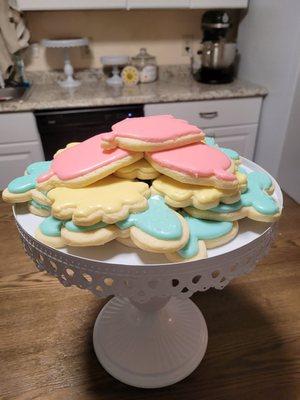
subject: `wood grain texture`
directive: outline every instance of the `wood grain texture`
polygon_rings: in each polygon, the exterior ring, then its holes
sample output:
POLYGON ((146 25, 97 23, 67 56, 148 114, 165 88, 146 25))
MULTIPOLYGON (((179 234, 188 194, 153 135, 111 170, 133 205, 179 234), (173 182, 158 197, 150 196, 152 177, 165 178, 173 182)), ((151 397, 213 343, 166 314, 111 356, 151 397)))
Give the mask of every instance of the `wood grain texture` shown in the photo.
POLYGON ((31 399, 48 400, 134 400, 149 399, 176 400, 181 399, 196 400, 295 400, 300 399, 300 325, 299 321, 300 307, 299 293, 300 235, 300 208, 286 195, 284 215, 280 222, 279 236, 270 253, 251 274, 238 278, 222 291, 213 290, 193 296, 193 300, 201 309, 207 321, 209 332, 208 348, 204 360, 192 375, 174 386, 157 390, 144 390, 131 388, 116 381, 100 366, 93 351, 92 340, 92 331, 95 319, 105 301, 98 301, 90 292, 74 288, 64 288, 55 278, 36 270, 33 263, 24 253, 13 219, 10 206, 0 202, 0 400, 27 400, 31 399))

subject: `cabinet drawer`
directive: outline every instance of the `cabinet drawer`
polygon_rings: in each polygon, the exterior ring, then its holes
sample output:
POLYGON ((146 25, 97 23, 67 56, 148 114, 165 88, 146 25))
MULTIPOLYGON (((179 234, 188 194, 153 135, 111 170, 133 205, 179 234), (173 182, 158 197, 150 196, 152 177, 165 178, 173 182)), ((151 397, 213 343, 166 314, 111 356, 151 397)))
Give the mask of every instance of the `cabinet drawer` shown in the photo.
POLYGON ((257 97, 256 98, 234 99, 184 102, 174 103, 146 104, 144 109, 145 115, 168 114, 174 115, 175 117, 184 119, 191 123, 200 127, 201 128, 250 124, 256 124, 258 123, 262 99, 257 97))
POLYGON ((39 141, 40 139, 35 120, 33 113, 29 112, 23 112, 19 113, 0 113, 0 144, 9 143, 23 142, 30 141, 39 141))
POLYGON ((43 152, 41 146, 39 142, 26 142, 28 143, 6 144, 0 144, 0 189, 4 189, 11 180, 19 176, 23 175, 25 170, 29 164, 38 161, 44 160, 43 152))

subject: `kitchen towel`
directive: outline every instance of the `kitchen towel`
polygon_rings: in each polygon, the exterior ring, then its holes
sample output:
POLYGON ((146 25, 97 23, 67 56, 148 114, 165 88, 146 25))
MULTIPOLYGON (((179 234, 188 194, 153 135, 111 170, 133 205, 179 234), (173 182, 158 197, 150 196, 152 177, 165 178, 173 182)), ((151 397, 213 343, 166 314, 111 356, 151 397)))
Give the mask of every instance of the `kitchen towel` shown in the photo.
POLYGON ((13 8, 9 4, 9 0, 0 0, 0 71, 4 79, 7 79, 11 72, 14 64, 12 57, 12 55, 21 50, 27 47, 30 36, 29 32, 26 28, 22 17, 19 11, 13 8))

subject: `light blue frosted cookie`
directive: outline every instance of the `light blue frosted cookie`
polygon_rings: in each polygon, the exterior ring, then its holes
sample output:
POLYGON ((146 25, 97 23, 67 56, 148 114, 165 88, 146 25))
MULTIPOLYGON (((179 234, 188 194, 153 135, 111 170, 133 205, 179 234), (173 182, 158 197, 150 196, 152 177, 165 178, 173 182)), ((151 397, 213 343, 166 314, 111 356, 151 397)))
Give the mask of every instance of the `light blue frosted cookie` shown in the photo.
POLYGON ((108 225, 102 222, 100 222, 90 226, 80 226, 76 225, 71 221, 63 221, 51 216, 45 218, 36 231, 36 238, 43 243, 55 248, 60 248, 67 245, 72 246, 97 246, 102 245, 114 239, 119 236, 122 236, 124 233, 114 225, 108 225))
POLYGON ((226 204, 220 203, 218 206, 208 210, 199 210, 193 207, 187 207, 185 210, 194 217, 220 221, 234 221, 246 217, 255 220, 265 222, 272 222, 278 219, 281 215, 281 211, 276 201, 272 196, 273 186, 272 181, 268 175, 258 171, 247 173, 248 185, 247 190, 241 194, 241 198, 238 202, 231 204, 226 204))
POLYGON ((43 204, 33 199, 28 202, 28 208, 31 213, 35 215, 43 217, 47 217, 50 216, 51 212, 51 206, 43 204))
POLYGON ((184 212, 182 214, 189 226, 189 239, 186 245, 176 253, 167 254, 167 258, 171 261, 176 262, 187 260, 194 260, 206 258, 207 254, 206 249, 220 246, 232 240, 238 233, 238 222, 229 222, 211 221, 193 217, 184 212))
POLYGON ((188 225, 184 218, 178 213, 166 205, 162 197, 158 195, 153 195, 148 200, 148 209, 139 213, 130 214, 128 218, 122 221, 117 222, 117 226, 122 230, 128 230, 132 241, 137 247, 150 252, 163 253, 172 252, 176 251, 182 247, 187 243, 189 235, 188 225))
POLYGON ((32 191, 35 190, 37 184, 36 179, 41 175, 49 170, 51 163, 50 161, 43 161, 41 162, 37 162, 29 165, 26 170, 24 175, 16 178, 9 183, 8 187, 4 190, 2 195, 4 201, 11 203, 19 203, 26 202, 32 199, 32 191))

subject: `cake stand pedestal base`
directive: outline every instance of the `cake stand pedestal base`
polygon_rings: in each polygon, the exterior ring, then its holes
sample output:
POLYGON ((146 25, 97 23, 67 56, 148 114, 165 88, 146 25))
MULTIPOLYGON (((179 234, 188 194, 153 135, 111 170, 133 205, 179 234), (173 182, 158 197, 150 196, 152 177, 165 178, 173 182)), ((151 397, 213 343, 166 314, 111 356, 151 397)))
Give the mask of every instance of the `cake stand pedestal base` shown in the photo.
POLYGON ((173 384, 183 379, 195 370, 201 361, 207 348, 208 334, 206 323, 201 311, 191 300, 184 300, 173 297, 164 299, 156 298, 144 304, 134 303, 127 299, 115 297, 106 304, 99 314, 95 323, 93 337, 95 352, 102 366, 113 376, 122 382, 136 387, 147 388, 158 388, 173 384))

